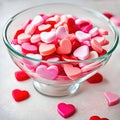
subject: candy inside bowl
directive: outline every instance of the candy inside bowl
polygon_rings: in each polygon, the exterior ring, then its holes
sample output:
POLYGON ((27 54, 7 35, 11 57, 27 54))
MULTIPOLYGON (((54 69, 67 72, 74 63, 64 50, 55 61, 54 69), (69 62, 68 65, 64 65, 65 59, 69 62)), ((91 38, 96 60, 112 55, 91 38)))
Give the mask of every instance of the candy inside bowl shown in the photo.
POLYGON ((45 95, 52 96, 64 96, 76 93, 79 88, 81 82, 85 81, 85 80, 93 75, 102 67, 106 64, 117 46, 119 38, 118 34, 113 24, 109 20, 99 13, 94 10, 89 9, 70 4, 65 4, 59 3, 61 4, 49 4, 36 6, 25 10, 17 14, 9 19, 4 28, 3 33, 3 39, 5 44, 12 59, 17 66, 28 74, 33 79, 33 83, 36 90, 45 95))

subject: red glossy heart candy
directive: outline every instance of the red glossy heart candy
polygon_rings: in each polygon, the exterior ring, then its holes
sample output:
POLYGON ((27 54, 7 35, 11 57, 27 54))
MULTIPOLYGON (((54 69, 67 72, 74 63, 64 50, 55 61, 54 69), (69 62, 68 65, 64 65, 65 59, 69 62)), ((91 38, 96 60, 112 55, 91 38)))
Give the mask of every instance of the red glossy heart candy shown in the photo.
POLYGON ((15 89, 12 91, 12 95, 15 101, 18 102, 25 100, 30 97, 30 96, 29 92, 25 90, 15 89))
POLYGON ((15 72, 15 76, 16 80, 21 81, 22 81, 26 80, 30 78, 27 74, 28 73, 23 72, 25 71, 20 70, 15 72))
POLYGON ((102 82, 103 78, 103 76, 99 73, 94 74, 92 77, 91 77, 87 79, 88 82, 92 84, 93 83, 98 83, 102 82))
POLYGON ((114 16, 112 13, 108 12, 104 12, 103 15, 107 17, 109 19, 114 16))
POLYGON ((101 118, 98 116, 92 116, 88 119, 91 120, 110 120, 107 118, 101 118))
POLYGON ((100 120, 102 119, 98 116, 91 116, 89 120, 100 120))

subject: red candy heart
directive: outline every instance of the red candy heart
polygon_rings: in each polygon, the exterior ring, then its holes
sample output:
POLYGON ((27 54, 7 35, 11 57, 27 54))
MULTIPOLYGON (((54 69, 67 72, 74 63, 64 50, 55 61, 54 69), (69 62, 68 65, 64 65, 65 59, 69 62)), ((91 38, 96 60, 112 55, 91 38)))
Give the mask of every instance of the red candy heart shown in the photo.
POLYGON ((25 100, 30 97, 30 95, 28 91, 24 90, 15 89, 12 91, 12 95, 15 101, 18 102, 25 100))
POLYGON ((92 116, 88 119, 91 120, 110 120, 107 118, 101 118, 98 116, 92 116))
POLYGON ((112 13, 108 12, 104 12, 103 15, 107 17, 109 19, 114 16, 112 13))
POLYGON ((17 71, 15 72, 15 76, 16 80, 21 81, 22 81, 26 80, 30 78, 24 71, 18 70, 20 71, 17 71))
POLYGON ((86 80, 90 83, 98 83, 102 82, 103 78, 103 77, 100 73, 96 73, 96 74, 86 80))
POLYGON ((16 38, 22 33, 24 33, 24 30, 22 29, 18 29, 15 34, 14 37, 14 39, 18 39, 16 38))
POLYGON ((57 107, 57 110, 60 115, 65 118, 72 116, 76 111, 76 107, 75 109, 74 105, 70 104, 63 103, 59 103, 57 107))
POLYGON ((100 120, 102 119, 98 116, 92 116, 92 118, 91 116, 89 120, 100 120))

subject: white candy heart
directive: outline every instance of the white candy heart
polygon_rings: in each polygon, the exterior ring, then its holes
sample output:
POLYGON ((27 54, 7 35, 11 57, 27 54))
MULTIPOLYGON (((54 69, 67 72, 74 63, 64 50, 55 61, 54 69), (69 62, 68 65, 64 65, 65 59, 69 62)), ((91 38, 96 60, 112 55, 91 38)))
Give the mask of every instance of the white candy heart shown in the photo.
POLYGON ((83 46, 78 47, 73 53, 74 56, 80 58, 78 59, 84 60, 88 58, 89 56, 89 47, 87 45, 83 45, 83 46))
POLYGON ((86 41, 91 39, 91 35, 89 33, 85 33, 81 31, 77 31, 75 34, 77 39, 78 39, 79 43, 80 42, 86 41))
POLYGON ((44 21, 44 20, 40 15, 36 15, 38 16, 34 17, 33 21, 30 23, 36 25, 37 26, 41 25, 44 21))
POLYGON ((54 31, 50 31, 52 32, 42 32, 40 35, 42 41, 46 43, 51 43, 55 41, 56 39, 56 32, 54 31))

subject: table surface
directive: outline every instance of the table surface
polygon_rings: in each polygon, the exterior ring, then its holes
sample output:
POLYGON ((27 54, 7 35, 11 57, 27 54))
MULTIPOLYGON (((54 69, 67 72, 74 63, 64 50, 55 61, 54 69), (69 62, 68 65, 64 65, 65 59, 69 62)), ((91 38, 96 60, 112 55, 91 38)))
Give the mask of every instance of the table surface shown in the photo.
MULTIPOLYGON (((1 34, 2 30, 4 24, 10 16, 12 16, 16 13, 26 8, 36 5, 45 3, 62 2, 78 4, 82 6, 86 6, 97 10, 101 12, 105 12, 106 11, 111 12, 116 15, 120 17, 120 0, 62 0, 58 1, 54 0, 46 0, 42 1, 36 0, 6 0, 2 1, 2 0, 0 2, 0 33, 1 37, 0 46, 0 54, 1 58, 0 63, 0 120, 63 120, 63 118, 57 113, 57 109, 56 108, 58 103, 62 102, 74 104, 77 109, 77 112, 71 117, 67 119, 72 120, 89 120, 89 117, 93 115, 97 115, 102 117, 106 117, 110 119, 111 120, 119 120, 120 118, 120 104, 115 105, 110 107, 108 106, 103 93, 106 91, 110 91, 119 95, 120 97, 120 81, 119 77, 120 73, 120 66, 119 62, 120 54, 120 46, 118 46, 107 65, 101 71, 104 77, 104 81, 102 83, 96 84, 90 84, 86 82, 82 83, 80 89, 77 94, 73 95, 74 96, 60 97, 49 97, 39 94, 34 88, 32 82, 32 80, 28 80, 23 82, 19 82, 15 80, 14 73, 15 71, 20 70, 15 65, 10 58, 6 49, 3 43, 1 34), (11 91, 16 88, 20 89, 24 89, 29 91, 31 96, 30 98, 24 101, 18 103, 14 101, 13 97, 12 99, 11 91)), ((120 33, 120 29, 118 26, 117 28, 120 33)))

